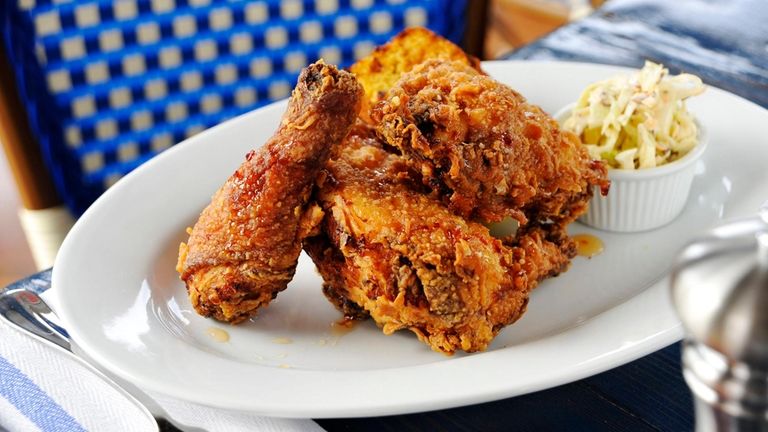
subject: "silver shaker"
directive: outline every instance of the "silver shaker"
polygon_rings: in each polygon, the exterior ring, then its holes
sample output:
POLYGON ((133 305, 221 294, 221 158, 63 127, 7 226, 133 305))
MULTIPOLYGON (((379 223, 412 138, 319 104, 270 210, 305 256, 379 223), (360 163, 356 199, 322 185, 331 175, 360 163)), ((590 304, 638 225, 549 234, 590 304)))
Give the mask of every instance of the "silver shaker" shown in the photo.
POLYGON ((672 271, 672 300, 686 333, 682 350, 683 374, 694 396, 697 431, 755 431, 768 432, 768 212, 764 206, 760 216, 729 223, 716 228, 684 248, 672 271))

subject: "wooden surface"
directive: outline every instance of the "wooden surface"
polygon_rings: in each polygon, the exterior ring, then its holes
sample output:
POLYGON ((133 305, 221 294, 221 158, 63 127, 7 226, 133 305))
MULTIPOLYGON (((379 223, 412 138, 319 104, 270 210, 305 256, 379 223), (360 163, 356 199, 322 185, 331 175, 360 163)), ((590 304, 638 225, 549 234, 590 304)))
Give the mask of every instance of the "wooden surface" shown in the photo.
POLYGON ((0 153, 0 288, 12 282, 27 276, 34 272, 36 268, 19 220, 17 211, 21 204, 19 196, 4 154, 0 153))
POLYGON ((488 33, 485 46, 485 58, 495 58, 512 50, 536 40, 548 33, 567 23, 571 12, 570 8, 563 3, 550 0, 492 0, 490 4, 488 22, 488 33))
POLYGON ((462 42, 462 48, 468 53, 477 57, 482 57, 487 24, 489 0, 469 0, 465 13, 466 25, 464 35, 462 42))
POLYGON ((40 148, 32 137, 24 106, 22 104, 15 87, 16 83, 5 53, 5 47, 0 42, 0 138, 24 208, 33 210, 49 208, 61 203, 48 170, 44 164, 40 148))

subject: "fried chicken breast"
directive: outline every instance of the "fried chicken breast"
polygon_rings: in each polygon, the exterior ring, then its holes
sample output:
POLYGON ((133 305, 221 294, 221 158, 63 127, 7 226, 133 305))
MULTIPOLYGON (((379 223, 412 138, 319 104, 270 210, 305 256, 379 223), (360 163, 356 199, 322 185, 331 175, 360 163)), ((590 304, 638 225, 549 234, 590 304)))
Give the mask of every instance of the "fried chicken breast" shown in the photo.
POLYGON ((575 252, 574 245, 567 237, 549 238, 547 233, 535 227, 504 243, 491 236, 485 226, 457 215, 423 186, 419 173, 411 170, 406 159, 384 150, 373 134, 357 127, 334 152, 320 177, 317 199, 325 214, 320 235, 305 239, 305 249, 313 259, 325 282, 324 293, 345 315, 358 318, 368 315, 388 334, 401 329, 409 329, 435 350, 450 354, 457 350, 470 352, 484 350, 502 328, 518 319, 525 310, 530 290, 542 279, 564 271, 575 252))
POLYGON ((362 88, 351 74, 322 63, 315 63, 302 71, 277 132, 266 144, 246 156, 246 160, 216 193, 191 230, 188 242, 181 244, 177 269, 186 286, 192 305, 202 315, 234 323, 245 320, 284 289, 293 276, 303 240, 323 215, 316 206, 307 204, 318 173, 327 160, 331 148, 344 138, 357 117, 362 97, 362 88))
POLYGON ((607 192, 608 183, 604 164, 591 159, 577 137, 559 129, 558 124, 537 106, 529 103, 520 94, 463 62, 435 59, 420 64, 404 75, 373 108, 370 115, 380 136, 390 145, 399 150, 411 166, 422 174, 424 182, 457 214, 470 219, 493 223, 511 216, 523 226, 530 221, 555 223, 551 227, 562 228, 584 212, 595 185, 607 192))

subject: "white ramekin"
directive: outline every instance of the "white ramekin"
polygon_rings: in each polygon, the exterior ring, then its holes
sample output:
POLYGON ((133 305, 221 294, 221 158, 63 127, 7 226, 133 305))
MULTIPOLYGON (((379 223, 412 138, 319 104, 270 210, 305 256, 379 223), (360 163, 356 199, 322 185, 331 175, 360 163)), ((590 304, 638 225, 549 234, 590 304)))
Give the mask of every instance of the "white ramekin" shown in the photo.
MULTIPOLYGON (((698 132, 698 144, 683 157, 673 162, 654 168, 635 170, 609 169, 608 176, 611 183, 609 194, 603 197, 597 188, 585 214, 580 217, 580 222, 602 230, 618 232, 637 232, 651 230, 668 224, 680 214, 685 206, 695 174, 697 162, 705 152, 708 142, 707 136, 700 123, 696 121, 698 132)), ((574 104, 570 104, 559 111, 555 116, 560 125, 570 114, 574 104)))

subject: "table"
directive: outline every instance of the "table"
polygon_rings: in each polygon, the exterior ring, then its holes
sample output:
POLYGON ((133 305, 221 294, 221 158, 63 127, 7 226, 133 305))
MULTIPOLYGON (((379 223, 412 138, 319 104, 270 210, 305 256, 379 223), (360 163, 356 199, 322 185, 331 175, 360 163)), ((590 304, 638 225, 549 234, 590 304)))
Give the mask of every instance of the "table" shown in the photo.
MULTIPOLYGON (((663 63, 674 72, 686 71, 699 75, 706 83, 727 90, 768 108, 768 30, 764 27, 768 19, 768 4, 763 0, 707 1, 703 0, 612 0, 592 16, 570 24, 503 58, 518 60, 562 60, 590 62, 640 67, 645 59, 663 63)), ((511 430, 522 431, 684 431, 693 429, 693 408, 691 395, 681 376, 680 345, 676 344, 626 365, 574 383, 527 395, 479 405, 418 414, 360 419, 330 419, 317 422, 329 431, 406 431, 410 430, 491 431, 511 430)))
MULTIPOLYGON (((708 1, 702 0, 612 0, 596 14, 567 26, 506 57, 510 59, 559 59, 640 66, 645 58, 664 63, 675 72, 683 70, 698 74, 709 84, 726 89, 768 108, 768 31, 764 30, 763 23, 768 22, 768 4, 761 0, 708 1)), ((680 344, 673 345, 623 366, 580 381, 527 395, 478 405, 418 414, 356 419, 324 419, 317 422, 329 431, 441 431, 484 431, 507 430, 528 431, 571 430, 605 431, 683 431, 693 429, 693 416, 691 396, 680 375, 680 344)), ((165 423, 162 430, 176 430, 165 423)))

